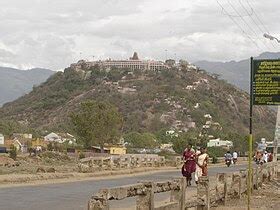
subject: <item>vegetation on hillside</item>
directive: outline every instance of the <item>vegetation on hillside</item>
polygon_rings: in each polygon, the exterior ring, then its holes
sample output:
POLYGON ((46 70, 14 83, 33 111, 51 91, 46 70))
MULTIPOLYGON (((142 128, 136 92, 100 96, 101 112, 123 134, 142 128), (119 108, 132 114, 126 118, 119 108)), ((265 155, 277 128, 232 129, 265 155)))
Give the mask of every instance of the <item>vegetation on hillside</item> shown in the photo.
MULTIPOLYGON (((204 137, 222 138, 234 141, 241 151, 247 143, 244 139, 248 132, 249 120, 249 98, 248 94, 223 81, 217 79, 203 71, 189 69, 185 66, 181 68, 174 68, 158 72, 136 70, 132 72, 127 69, 113 69, 108 72, 96 66, 84 72, 67 68, 64 72, 58 72, 41 85, 33 88, 32 92, 11 103, 6 104, 0 110, 0 117, 3 122, 15 122, 24 127, 33 128, 32 132, 62 131, 73 133, 78 130, 71 125, 71 113, 78 113, 85 101, 92 100, 105 103, 116 107, 123 120, 122 131, 130 145, 137 147, 143 145, 152 148, 161 143, 173 143, 180 148, 188 142, 203 143, 207 140, 198 135, 204 132, 204 137), (171 129, 180 135, 173 139, 165 133, 171 129), (206 133, 204 128, 207 123, 214 124, 219 126, 209 128, 206 133), (210 115, 212 119, 207 119, 204 115, 210 115), (149 138, 152 141, 144 141, 149 138)), ((256 138, 265 137, 272 140, 275 121, 275 112, 264 107, 254 107, 254 133, 256 138)), ((9 128, 5 128, 5 134, 10 133, 9 128)), ((88 136, 83 138, 92 138, 88 136)))

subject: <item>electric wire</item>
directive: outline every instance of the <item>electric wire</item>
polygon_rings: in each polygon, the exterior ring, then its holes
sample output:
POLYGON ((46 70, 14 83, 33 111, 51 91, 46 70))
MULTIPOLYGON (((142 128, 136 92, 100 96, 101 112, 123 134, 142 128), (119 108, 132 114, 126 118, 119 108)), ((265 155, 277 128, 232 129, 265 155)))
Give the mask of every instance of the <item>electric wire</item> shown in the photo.
POLYGON ((270 34, 269 30, 267 28, 263 22, 261 20, 253 8, 253 5, 252 7, 251 2, 250 4, 248 0, 246 0, 246 1, 248 5, 255 15, 258 20, 265 30, 266 32, 270 34))
MULTIPOLYGON (((231 0, 227 0, 229 4, 231 7, 241 19, 245 24, 253 33, 257 38, 259 36, 255 31, 247 22, 241 15, 238 11, 230 1, 231 0)), ((265 47, 269 48, 269 47, 265 42, 261 42, 263 43, 265 47)))
MULTIPOLYGON (((245 6, 242 2, 243 1, 239 0, 239 3, 244 10, 253 22, 257 27, 262 34, 265 34, 265 30, 262 29, 252 16, 252 15, 248 15, 250 14, 246 7, 245 6)), ((275 44, 272 42, 270 42, 271 45, 275 48, 276 48, 275 44)), ((254 11, 252 7, 250 8, 253 14, 254 14, 254 11)))
POLYGON ((231 16, 230 15, 227 11, 218 0, 215 1, 218 3, 218 4, 226 14, 233 22, 242 32, 257 48, 262 51, 262 50, 258 45, 251 37, 251 36, 247 34, 249 33, 246 33, 237 21, 231 16))

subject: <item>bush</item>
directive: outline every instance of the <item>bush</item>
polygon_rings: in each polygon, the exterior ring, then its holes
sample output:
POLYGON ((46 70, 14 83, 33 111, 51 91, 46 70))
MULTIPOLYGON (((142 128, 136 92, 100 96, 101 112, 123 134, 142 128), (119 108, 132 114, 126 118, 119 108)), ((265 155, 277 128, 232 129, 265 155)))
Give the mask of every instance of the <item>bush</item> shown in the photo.
POLYGON ((213 156, 212 159, 212 163, 214 164, 218 163, 218 158, 215 156, 213 156))
POLYGON ((211 147, 207 148, 207 151, 210 157, 224 157, 224 155, 227 151, 228 150, 223 148, 217 147, 211 147))
POLYGON ((17 151, 16 147, 12 145, 10 149, 11 149, 10 152, 9 157, 13 159, 14 160, 16 160, 17 156, 17 151))
POLYGON ((85 158, 85 154, 82 152, 80 152, 79 155, 79 159, 81 159, 85 158))

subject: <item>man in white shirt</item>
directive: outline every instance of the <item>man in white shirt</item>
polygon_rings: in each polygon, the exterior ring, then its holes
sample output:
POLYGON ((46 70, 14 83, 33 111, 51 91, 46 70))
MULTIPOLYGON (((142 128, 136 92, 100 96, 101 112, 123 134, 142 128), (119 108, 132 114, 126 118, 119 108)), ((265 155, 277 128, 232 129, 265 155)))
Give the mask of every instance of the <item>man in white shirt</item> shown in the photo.
POLYGON ((236 164, 238 156, 237 152, 235 150, 233 153, 233 163, 236 164))
POLYGON ((266 150, 263 155, 263 162, 266 163, 268 162, 268 154, 266 150))

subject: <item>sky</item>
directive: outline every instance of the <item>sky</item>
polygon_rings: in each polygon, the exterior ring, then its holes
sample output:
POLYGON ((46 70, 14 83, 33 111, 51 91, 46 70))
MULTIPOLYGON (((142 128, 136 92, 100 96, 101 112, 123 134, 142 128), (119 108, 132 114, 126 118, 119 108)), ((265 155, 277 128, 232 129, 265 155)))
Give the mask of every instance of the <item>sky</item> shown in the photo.
POLYGON ((182 59, 192 62, 200 60, 220 61, 239 60, 254 56, 266 51, 276 52, 280 50, 280 45, 275 41, 271 41, 263 37, 264 32, 280 37, 280 27, 279 14, 280 0, 171 0, 76 0, 0 0, 0 66, 4 66, 25 69, 36 67, 47 68, 54 70, 61 70, 80 59, 95 60, 110 58, 119 59, 126 59, 132 56, 133 52, 137 51, 140 58, 145 59, 165 60, 165 58, 182 59))

